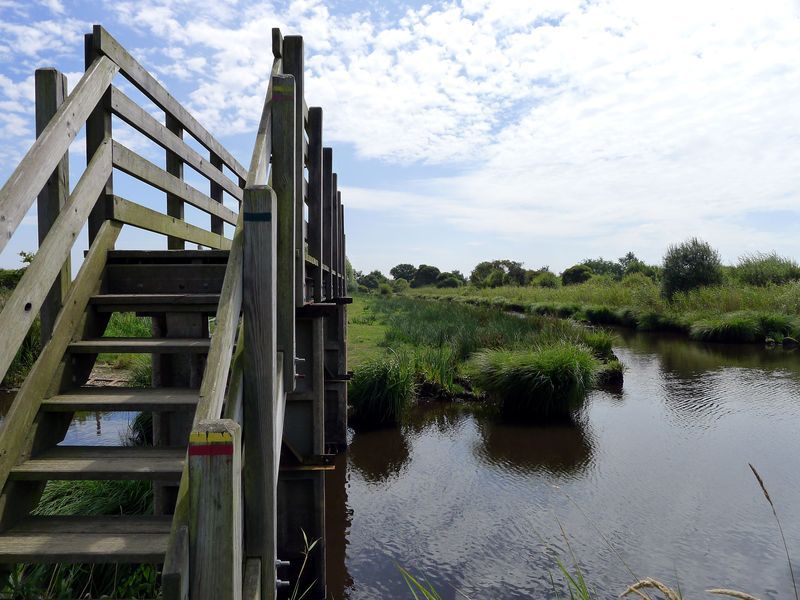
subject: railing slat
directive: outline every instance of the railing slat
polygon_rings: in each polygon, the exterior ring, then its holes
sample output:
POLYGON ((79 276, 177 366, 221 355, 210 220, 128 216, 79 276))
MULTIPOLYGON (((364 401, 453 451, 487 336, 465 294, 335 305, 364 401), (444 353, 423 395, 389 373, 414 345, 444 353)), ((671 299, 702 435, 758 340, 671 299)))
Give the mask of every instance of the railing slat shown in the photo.
POLYGON ((3 342, 0 346, 0 381, 4 377, 18 349, 40 309, 54 281, 59 274, 76 238, 86 221, 97 197, 111 172, 111 145, 107 140, 100 147, 80 179, 63 209, 59 214, 33 260, 0 313, 0 329, 3 333, 3 342))
POLYGON ((267 174, 271 151, 271 112, 272 90, 273 85, 272 76, 279 74, 281 69, 281 58, 276 58, 273 62, 270 78, 257 133, 246 182, 246 187, 250 187, 267 184, 267 174))
POLYGON ((182 160, 207 178, 220 186, 233 197, 240 201, 242 197, 242 190, 219 169, 215 167, 189 146, 181 139, 134 102, 116 87, 112 86, 111 91, 111 110, 125 122, 136 129, 157 144, 179 156, 182 160))
POLYGON ((237 214, 192 187, 114 140, 112 154, 114 166, 127 174, 153 186, 162 191, 179 197, 186 202, 208 213, 219 217, 231 224, 235 224, 237 220, 237 214))
POLYGON ((175 117, 190 134, 194 137, 206 148, 221 157, 227 166, 240 177, 246 178, 247 171, 172 95, 101 26, 95 24, 93 31, 95 47, 103 54, 107 56, 117 64, 122 72, 138 89, 163 110, 175 117))
POLYGON ((22 219, 68 149, 71 142, 103 95, 118 69, 116 65, 107 58, 103 57, 93 63, 83 76, 67 99, 58 109, 48 125, 36 140, 0 191, 0 253, 4 249, 22 219))
POLYGON ((181 220, 148 208, 115 195, 112 200, 113 218, 124 223, 143 229, 214 249, 228 250, 231 246, 231 240, 202 228, 192 225, 181 220))

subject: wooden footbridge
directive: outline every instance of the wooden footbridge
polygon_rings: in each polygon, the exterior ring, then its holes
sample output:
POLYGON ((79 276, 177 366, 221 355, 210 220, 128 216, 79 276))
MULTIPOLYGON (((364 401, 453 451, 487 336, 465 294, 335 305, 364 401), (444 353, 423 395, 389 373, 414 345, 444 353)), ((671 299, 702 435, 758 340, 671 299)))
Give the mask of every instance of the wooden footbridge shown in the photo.
POLYGON ((344 215, 330 148, 322 147, 323 110, 305 103, 303 38, 272 31, 273 64, 249 169, 245 169, 172 95, 100 25, 85 37, 86 72, 68 96, 65 77, 54 68, 36 71, 36 141, 0 191, 0 251, 4 249, 38 195, 39 250, 0 315, 0 380, 5 375, 36 317, 40 314, 43 350, 6 414, 0 434, 0 563, 160 563, 164 598, 275 598, 298 577, 305 536, 318 542, 302 575, 314 598, 325 598, 324 478, 334 452, 346 446, 346 308, 344 215), (48 480, 153 480, 154 515, 85 516, 36 516, 37 503, 48 480), (143 411, 153 413, 154 445, 141 447, 61 445, 75 413, 81 411, 143 411), (87 386, 100 353, 138 353, 152 356, 152 387, 135 389, 87 386), (164 213, 115 193, 113 176, 119 172, 165 193, 164 213), (152 338, 104 337, 112 313, 131 312, 152 318, 152 338), (116 249, 121 230, 134 227, 165 236, 167 250, 116 249), (85 123, 87 166, 70 193, 68 148, 85 123), (119 123, 138 131, 163 161, 164 169, 114 138, 119 123), (74 280, 70 264, 71 249, 88 222, 88 251, 74 280), (150 100, 137 103, 112 83, 117 76, 150 100), (186 182, 185 166, 209 182, 207 194, 186 182), (151 103, 163 112, 163 120, 153 116, 151 103))

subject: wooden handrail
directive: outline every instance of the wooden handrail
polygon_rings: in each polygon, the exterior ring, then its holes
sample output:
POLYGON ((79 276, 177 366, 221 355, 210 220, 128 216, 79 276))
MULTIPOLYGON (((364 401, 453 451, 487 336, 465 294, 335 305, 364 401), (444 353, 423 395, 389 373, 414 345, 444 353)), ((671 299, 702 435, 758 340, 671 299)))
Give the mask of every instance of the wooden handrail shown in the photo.
POLYGON ((0 313, 0 329, 3 333, 3 342, 0 346, 0 381, 4 377, 16 354, 18 348, 25 338, 65 260, 69 255, 75 239, 85 223, 97 197, 111 172, 111 145, 107 139, 92 159, 41 245, 31 264, 27 269, 0 313))
POLYGON ((250 187, 267 184, 268 178, 267 172, 271 153, 271 107, 273 91, 273 76, 280 73, 282 63, 280 58, 275 58, 272 67, 269 82, 255 141, 249 169, 246 181, 246 187, 250 187))
POLYGON ((113 60, 118 66, 123 75, 141 91, 147 97, 163 110, 171 115, 205 148, 219 156, 228 167, 239 177, 246 178, 247 172, 231 153, 218 142, 171 94, 100 25, 93 25, 93 43, 97 51, 113 60))
POLYGON ((56 167, 68 150, 70 144, 106 91, 119 68, 108 58, 102 57, 94 62, 84 74, 73 91, 58 109, 53 117, 0 190, 0 253, 4 249, 17 227, 56 167))

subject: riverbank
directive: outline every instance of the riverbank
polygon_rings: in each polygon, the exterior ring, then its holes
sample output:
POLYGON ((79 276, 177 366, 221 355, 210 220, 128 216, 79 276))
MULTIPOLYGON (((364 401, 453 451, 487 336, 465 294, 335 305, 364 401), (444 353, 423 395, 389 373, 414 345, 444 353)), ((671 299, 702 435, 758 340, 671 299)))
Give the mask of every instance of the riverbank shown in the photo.
POLYGON ((397 422, 416 398, 492 404, 508 416, 537 419, 568 418, 579 405, 587 390, 598 384, 621 384, 623 368, 612 352, 613 335, 603 330, 576 323, 538 316, 524 319, 488 308, 463 304, 446 306, 423 298, 366 296, 357 295, 352 306, 348 339, 355 373, 350 389, 353 422, 357 424, 380 425, 397 422))
POLYGON ((800 283, 795 282, 778 285, 752 286, 739 283, 730 283, 675 294, 670 301, 662 297, 659 284, 642 275, 617 281, 597 277, 583 283, 549 288, 509 286, 482 289, 469 285, 454 289, 418 288, 407 292, 413 296, 502 309, 508 311, 573 319, 595 325, 613 325, 633 328, 643 331, 676 331, 698 341, 782 344, 795 345, 800 337, 800 283))

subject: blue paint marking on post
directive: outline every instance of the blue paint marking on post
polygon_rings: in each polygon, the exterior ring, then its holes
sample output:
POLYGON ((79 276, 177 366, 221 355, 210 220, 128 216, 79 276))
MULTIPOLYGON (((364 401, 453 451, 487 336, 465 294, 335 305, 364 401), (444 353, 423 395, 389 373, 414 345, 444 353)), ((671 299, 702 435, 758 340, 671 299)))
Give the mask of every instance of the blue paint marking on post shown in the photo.
POLYGON ((270 222, 272 218, 272 212, 244 212, 244 220, 252 222, 270 222))

